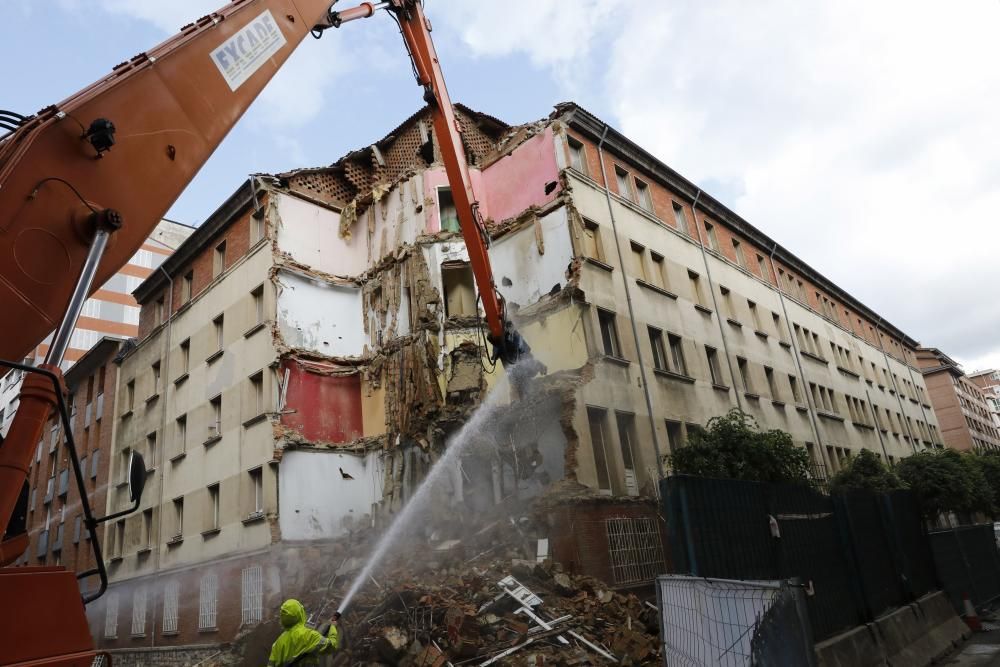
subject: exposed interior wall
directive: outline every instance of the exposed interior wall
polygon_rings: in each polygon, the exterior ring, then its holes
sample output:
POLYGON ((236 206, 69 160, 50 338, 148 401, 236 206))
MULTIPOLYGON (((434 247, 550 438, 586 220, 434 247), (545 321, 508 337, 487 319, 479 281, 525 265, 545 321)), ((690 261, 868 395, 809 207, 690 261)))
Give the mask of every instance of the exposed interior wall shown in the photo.
POLYGON ((364 455, 333 451, 286 451, 282 458, 279 481, 282 495, 282 510, 280 522, 282 538, 288 540, 310 540, 335 538, 369 521, 374 504, 382 497, 382 472, 378 455, 372 451, 364 455))
POLYGON ((349 357, 360 357, 364 352, 367 341, 361 309, 361 290, 355 286, 344 284, 337 284, 318 278, 311 278, 283 269, 278 275, 277 315, 279 332, 285 345, 315 352, 326 356, 349 357))
POLYGON ((348 443, 364 435, 363 403, 361 397, 361 378, 355 369, 335 366, 323 363, 291 358, 283 361, 281 365, 282 376, 288 379, 283 387, 284 397, 284 407, 281 411, 281 424, 308 441, 319 444, 337 444, 348 443))

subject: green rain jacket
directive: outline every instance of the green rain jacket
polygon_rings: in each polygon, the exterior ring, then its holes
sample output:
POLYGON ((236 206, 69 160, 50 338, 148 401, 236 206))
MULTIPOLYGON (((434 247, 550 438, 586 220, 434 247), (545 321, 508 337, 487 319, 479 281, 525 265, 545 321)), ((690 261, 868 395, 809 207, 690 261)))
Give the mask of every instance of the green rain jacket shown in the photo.
POLYGON ((305 625, 306 619, 305 609, 301 603, 294 599, 289 599, 282 604, 280 611, 281 624, 285 629, 272 646, 268 667, 290 667, 294 665, 318 665, 318 655, 329 653, 339 647, 339 635, 336 626, 332 626, 326 638, 305 625))

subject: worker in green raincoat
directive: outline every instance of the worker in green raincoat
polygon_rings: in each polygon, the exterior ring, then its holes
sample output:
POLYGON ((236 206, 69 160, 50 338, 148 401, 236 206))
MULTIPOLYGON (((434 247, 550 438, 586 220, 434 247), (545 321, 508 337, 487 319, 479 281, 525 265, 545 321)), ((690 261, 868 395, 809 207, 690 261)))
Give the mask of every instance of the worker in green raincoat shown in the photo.
MULTIPOLYGON (((306 614, 303 605, 295 599, 289 599, 282 604, 280 611, 280 620, 284 630, 272 646, 268 667, 290 667, 294 665, 318 665, 320 655, 335 651, 339 646, 339 632, 334 621, 326 637, 319 632, 306 626, 306 614)), ((335 622, 340 617, 338 613, 334 618, 335 622)))

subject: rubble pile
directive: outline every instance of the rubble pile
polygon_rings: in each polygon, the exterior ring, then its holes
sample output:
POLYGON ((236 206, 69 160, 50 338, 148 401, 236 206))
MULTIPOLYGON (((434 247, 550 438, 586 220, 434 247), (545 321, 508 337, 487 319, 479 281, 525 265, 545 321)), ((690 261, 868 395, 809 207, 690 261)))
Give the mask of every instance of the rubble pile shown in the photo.
POLYGON ((603 582, 590 577, 572 575, 549 559, 526 558, 526 530, 512 522, 497 522, 468 539, 439 541, 433 549, 425 552, 402 550, 382 571, 381 580, 371 581, 351 604, 341 622, 345 642, 335 665, 386 665, 404 667, 440 667, 446 665, 589 665, 608 664, 641 665, 662 664, 659 651, 657 609, 634 595, 614 592, 603 582))

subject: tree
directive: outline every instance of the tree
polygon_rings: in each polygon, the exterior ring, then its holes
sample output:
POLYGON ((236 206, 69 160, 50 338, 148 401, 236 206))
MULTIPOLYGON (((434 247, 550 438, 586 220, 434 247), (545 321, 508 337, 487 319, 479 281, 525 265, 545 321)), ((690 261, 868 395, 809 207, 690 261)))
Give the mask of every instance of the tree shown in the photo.
POLYGON ((979 467, 992 493, 994 507, 992 513, 996 514, 1000 513, 1000 453, 993 451, 987 451, 976 455, 972 455, 979 467))
POLYGON ((903 488, 903 484, 895 472, 888 468, 876 454, 864 448, 860 453, 851 460, 848 466, 836 473, 830 481, 830 487, 832 491, 864 490, 881 493, 903 488))
POLYGON ((809 460, 807 452, 802 448, 795 446, 789 434, 779 430, 761 431, 753 417, 736 408, 725 415, 712 418, 705 428, 691 433, 686 445, 667 457, 675 473, 707 477, 774 482, 808 482, 809 460))
POLYGON ((973 455, 962 455, 953 450, 946 449, 929 452, 922 452, 903 459, 897 466, 897 474, 917 495, 925 516, 933 517, 942 512, 958 512, 993 511, 993 493, 980 466, 973 455))

